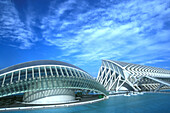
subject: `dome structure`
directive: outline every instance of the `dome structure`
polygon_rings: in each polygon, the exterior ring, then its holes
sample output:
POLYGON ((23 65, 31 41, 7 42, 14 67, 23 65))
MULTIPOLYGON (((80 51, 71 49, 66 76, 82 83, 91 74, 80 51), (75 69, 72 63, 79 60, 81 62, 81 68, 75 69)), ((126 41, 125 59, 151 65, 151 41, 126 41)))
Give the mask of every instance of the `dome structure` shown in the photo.
POLYGON ((61 103, 70 102, 75 100, 75 91, 77 90, 81 90, 92 91, 97 92, 106 96, 108 94, 107 93, 104 87, 91 76, 86 72, 79 68, 73 65, 64 62, 52 60, 39 60, 37 61, 33 61, 19 64, 0 70, 0 97, 3 97, 17 94, 22 93, 24 93, 23 101, 26 103, 31 104, 46 104, 61 103))

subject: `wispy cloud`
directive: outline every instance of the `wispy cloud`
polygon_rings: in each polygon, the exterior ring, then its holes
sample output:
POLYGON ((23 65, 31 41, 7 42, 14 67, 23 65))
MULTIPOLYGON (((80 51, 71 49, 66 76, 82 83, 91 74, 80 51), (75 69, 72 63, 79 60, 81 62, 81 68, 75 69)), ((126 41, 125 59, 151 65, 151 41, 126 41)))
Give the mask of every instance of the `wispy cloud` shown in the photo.
POLYGON ((164 67, 163 68, 170 70, 170 67, 166 67, 168 66, 164 67))
MULTIPOLYGON (((170 5, 169 7, 170 1, 168 0, 164 1, 158 0, 111 0, 96 0, 95 2, 90 0, 83 1, 81 0, 71 0, 59 1, 55 0, 51 1, 49 6, 46 5, 46 8, 42 7, 43 10, 38 12, 31 10, 25 8, 26 12, 25 15, 20 15, 21 11, 18 10, 14 3, 9 0, 0 0, 0 41, 5 41, 11 40, 10 46, 20 47, 18 48, 22 49, 26 49, 30 48, 39 40, 43 40, 47 46, 55 46, 59 52, 59 54, 57 50, 57 58, 52 57, 51 59, 63 60, 74 64, 78 66, 83 66, 93 71, 94 67, 99 66, 101 62, 101 59, 110 59, 142 64, 149 64, 160 63, 164 62, 169 61, 170 54, 170 47, 169 49, 170 41, 170 5), (38 30, 34 30, 34 26, 38 28, 38 30), (85 66, 90 64, 91 68, 85 66), (36 38, 38 33, 40 37, 36 38), (42 11, 47 11, 46 14, 42 11), (24 19, 20 18, 24 16, 24 19)), ((34 9, 36 5, 32 5, 33 9, 34 9)))
POLYGON ((21 49, 26 49, 30 48, 37 39, 35 34, 33 32, 30 26, 31 26, 32 23, 31 22, 30 24, 31 20, 29 15, 26 21, 27 22, 23 22, 20 18, 19 13, 15 7, 14 3, 13 3, 9 0, 1 0, 0 3, 0 36, 0 40, 3 41, 5 40, 8 41, 8 45, 10 42, 9 40, 11 40, 11 44, 10 45, 14 47, 19 47, 21 49), (19 44, 16 44, 17 43, 19 44))
POLYGON ((162 57, 168 59, 170 50, 169 48, 170 42, 170 29, 165 28, 165 23, 170 21, 169 17, 170 13, 169 1, 160 1, 156 0, 146 1, 137 1, 130 0, 132 1, 123 1, 119 3, 115 3, 114 1, 102 1, 94 6, 91 6, 89 2, 84 3, 83 9, 81 5, 78 1, 64 3, 66 7, 63 8, 62 4, 58 6, 52 5, 49 11, 50 12, 48 16, 44 18, 42 22, 44 31, 43 35, 46 40, 50 45, 54 45, 59 47, 66 52, 62 55, 74 58, 77 64, 92 62, 96 61, 100 59, 108 59, 121 60, 131 62, 135 62, 139 63, 146 62, 150 60, 155 61, 154 63, 158 62, 158 58, 162 57), (63 14, 66 18, 61 18, 63 14), (63 35, 56 36, 61 33, 63 35), (73 7, 74 6, 76 10, 74 10, 73 7), (80 11, 75 11, 78 9, 80 11))
POLYGON ((141 64, 153 64, 161 62, 166 62, 168 60, 150 60, 152 61, 147 61, 141 64))

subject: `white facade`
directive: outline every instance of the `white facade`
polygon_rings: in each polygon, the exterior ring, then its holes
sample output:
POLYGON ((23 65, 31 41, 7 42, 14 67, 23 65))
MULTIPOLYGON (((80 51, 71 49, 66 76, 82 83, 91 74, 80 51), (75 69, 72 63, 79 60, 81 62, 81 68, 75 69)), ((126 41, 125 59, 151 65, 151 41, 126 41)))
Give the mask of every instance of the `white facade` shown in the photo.
POLYGON ((130 63, 123 62, 117 61, 107 60, 103 60, 102 63, 101 67, 98 74, 97 81, 101 83, 108 91, 118 91, 122 90, 137 91, 156 91, 162 89, 168 89, 170 85, 170 71, 165 69, 147 66, 134 64, 130 63))
POLYGON ((48 104, 46 103, 50 104, 65 103, 67 103, 75 101, 75 95, 74 90, 70 89, 52 89, 54 90, 50 90, 36 91, 28 92, 24 94, 24 99, 23 97, 24 103, 29 104, 48 104))

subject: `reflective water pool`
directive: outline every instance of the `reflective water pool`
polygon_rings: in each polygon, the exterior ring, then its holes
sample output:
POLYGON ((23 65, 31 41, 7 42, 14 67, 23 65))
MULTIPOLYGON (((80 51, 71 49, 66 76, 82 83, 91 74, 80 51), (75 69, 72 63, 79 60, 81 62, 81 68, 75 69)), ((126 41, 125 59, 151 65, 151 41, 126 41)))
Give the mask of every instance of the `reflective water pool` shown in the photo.
POLYGON ((79 106, 69 107, 60 108, 44 109, 32 110, 14 111, 4 112, 7 113, 170 113, 170 94, 142 94, 144 95, 124 96, 119 96, 111 97, 108 99, 104 101, 101 101, 97 103, 83 105, 79 106))

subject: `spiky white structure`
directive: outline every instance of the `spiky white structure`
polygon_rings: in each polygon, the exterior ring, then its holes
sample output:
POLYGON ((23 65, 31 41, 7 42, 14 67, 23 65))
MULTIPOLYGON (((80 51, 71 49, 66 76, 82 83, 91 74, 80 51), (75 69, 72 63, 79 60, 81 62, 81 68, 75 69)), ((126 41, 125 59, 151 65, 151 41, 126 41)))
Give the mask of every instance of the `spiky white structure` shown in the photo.
POLYGON ((97 81, 101 83, 108 91, 118 91, 122 90, 135 91, 156 91, 162 89, 166 89, 170 88, 170 71, 165 69, 147 66, 134 64, 130 63, 123 62, 117 61, 107 60, 103 60, 102 63, 101 67, 98 74, 97 81))

